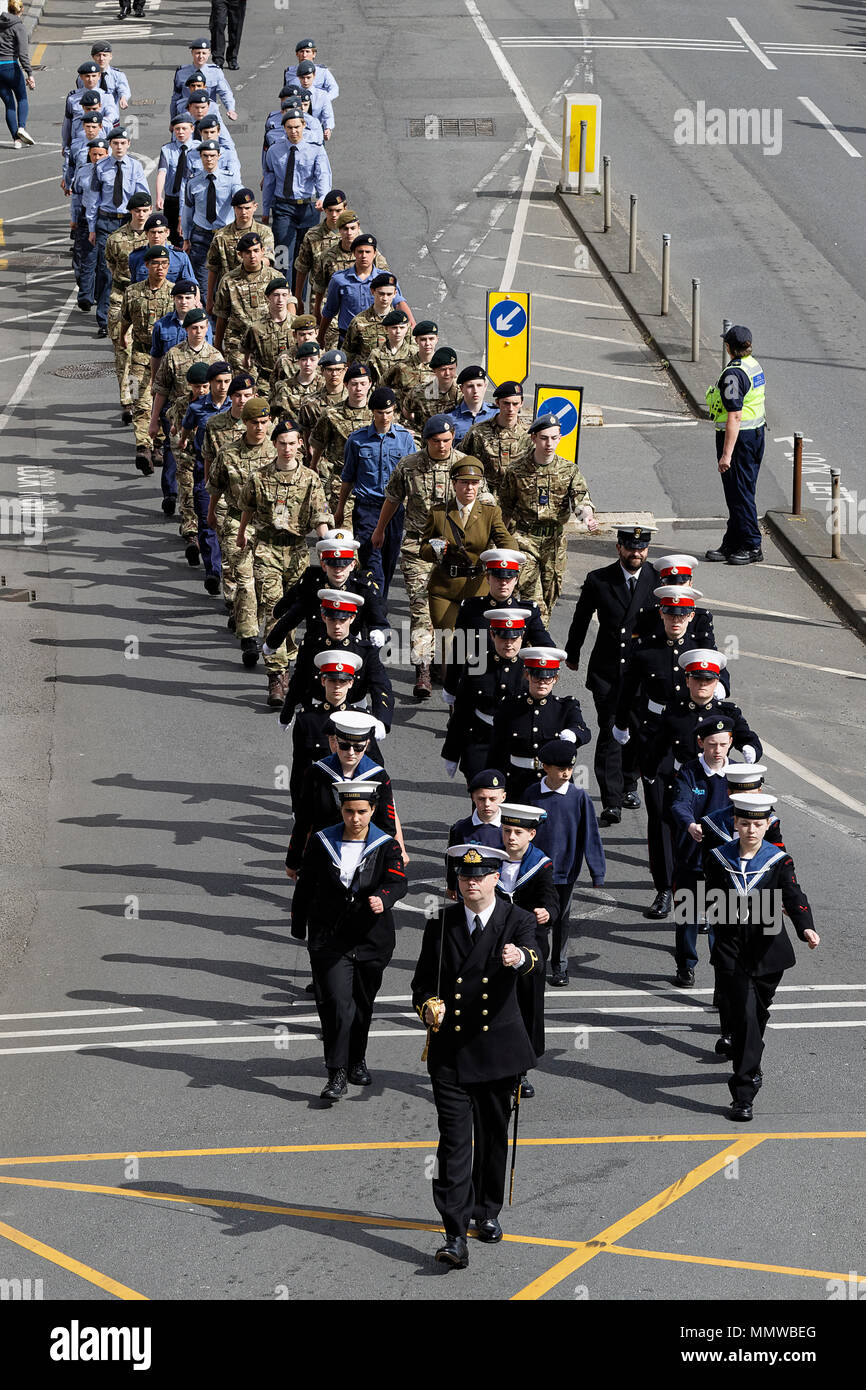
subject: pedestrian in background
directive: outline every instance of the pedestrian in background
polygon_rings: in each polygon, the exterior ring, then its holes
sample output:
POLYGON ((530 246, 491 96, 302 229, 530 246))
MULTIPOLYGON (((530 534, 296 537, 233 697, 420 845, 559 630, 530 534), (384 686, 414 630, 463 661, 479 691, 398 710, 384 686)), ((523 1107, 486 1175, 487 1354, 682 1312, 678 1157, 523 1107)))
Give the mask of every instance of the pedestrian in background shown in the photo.
POLYGON ((211 0, 210 19, 209 23, 213 61, 220 67, 227 66, 229 70, 238 70, 238 54, 246 11, 246 0, 211 0))
POLYGON ((24 145, 32 146, 36 143, 25 128, 29 110, 27 89, 34 90, 35 84, 30 63, 28 38, 21 16, 23 8, 22 0, 8 0, 8 12, 0 14, 0 97, 3 101, 7 126, 12 136, 14 149, 20 149, 24 145))

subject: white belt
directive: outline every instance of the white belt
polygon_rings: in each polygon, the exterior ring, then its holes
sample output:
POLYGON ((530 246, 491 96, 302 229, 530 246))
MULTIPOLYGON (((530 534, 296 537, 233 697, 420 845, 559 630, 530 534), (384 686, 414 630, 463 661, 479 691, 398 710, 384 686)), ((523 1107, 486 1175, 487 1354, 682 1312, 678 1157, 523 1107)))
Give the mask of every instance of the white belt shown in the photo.
POLYGON ((474 712, 477 718, 489 726, 493 726, 494 722, 493 717, 476 708, 474 712))
POLYGON ((663 713, 666 707, 665 705, 649 700, 647 702, 647 711, 658 716, 663 713))
POLYGON ((511 755, 510 760, 512 765, 520 768, 537 770, 539 766, 537 758, 527 758, 511 755))

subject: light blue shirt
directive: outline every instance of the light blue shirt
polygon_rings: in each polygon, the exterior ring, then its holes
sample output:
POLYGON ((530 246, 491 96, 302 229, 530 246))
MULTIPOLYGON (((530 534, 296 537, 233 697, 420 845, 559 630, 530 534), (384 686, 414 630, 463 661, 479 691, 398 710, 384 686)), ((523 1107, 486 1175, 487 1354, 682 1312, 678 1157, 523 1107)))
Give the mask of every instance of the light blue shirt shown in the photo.
POLYGON ((454 426, 454 445, 457 445, 474 425, 483 423, 499 415, 498 408, 488 403, 482 402, 477 414, 473 415, 462 399, 454 411, 449 412, 447 417, 454 426))
POLYGON ((314 87, 307 90, 307 94, 310 99, 310 113, 318 119, 325 130, 332 130, 335 125, 333 106, 330 98, 324 90, 314 87))
MULTIPOLYGON (((80 134, 74 138, 63 159, 63 178, 67 188, 71 187, 73 177, 77 169, 83 164, 88 163, 88 140, 82 130, 80 134)), ((101 129, 97 133, 106 138, 111 128, 111 123, 106 116, 102 122, 101 129)))
MULTIPOLYGON (((70 147, 74 139, 81 137, 82 127, 83 109, 81 105, 82 89, 76 88, 68 95, 61 130, 61 143, 66 150, 70 147)), ((109 129, 119 123, 119 110, 113 97, 103 91, 98 91, 101 101, 101 112, 110 122, 109 129)))
POLYGON ((123 171, 122 182, 123 196, 119 206, 115 206, 113 195, 117 162, 112 154, 94 165, 91 188, 86 195, 87 216, 91 231, 95 231, 97 218, 100 211, 111 213, 126 213, 128 209, 128 199, 136 192, 150 193, 141 163, 127 153, 121 161, 123 171))
MULTIPOLYGON (((373 295, 370 285, 372 281, 380 272, 374 265, 367 279, 360 279, 354 267, 336 273, 332 276, 322 314, 329 319, 337 317, 339 330, 344 333, 355 316, 373 304, 373 295)), ((396 305, 405 299, 398 282, 392 304, 396 305)))
POLYGON ((188 181, 185 199, 181 209, 181 226, 184 239, 189 240, 194 226, 202 230, 214 231, 233 220, 232 196, 241 186, 239 179, 218 169, 214 175, 216 194, 216 220, 209 221, 206 210, 210 176, 201 169, 188 181))
MULTIPOLYGON (((339 97, 339 86, 331 71, 326 67, 316 64, 313 86, 324 90, 332 102, 339 97)), ((294 84, 299 85, 297 74, 297 64, 286 68, 284 75, 284 85, 294 84)))
POLYGON ((184 145, 174 138, 161 147, 158 165, 158 170, 164 170, 166 174, 164 189, 164 196, 176 196, 183 200, 187 182, 192 173, 201 168, 201 162, 197 155, 199 141, 191 139, 184 145), (177 191, 173 188, 181 152, 185 148, 187 152, 186 172, 177 191))
MULTIPOLYGON (((120 98, 125 98, 128 103, 131 98, 131 88, 125 73, 109 65, 100 76, 100 80, 97 90, 106 91, 114 98, 119 107, 120 98)), ((77 80, 77 87, 82 88, 84 83, 80 75, 77 80)))
MULTIPOLYGON (((332 176, 331 167, 323 148, 302 139, 296 150, 293 190, 293 199, 322 199, 332 186, 332 176)), ((283 190, 287 163, 291 146, 287 140, 283 143, 275 143, 267 152, 264 163, 263 211, 268 216, 275 201, 283 202, 283 190)))
POLYGON ((209 97, 213 102, 221 101, 226 111, 235 110, 235 100, 231 89, 221 69, 216 64, 208 62, 200 70, 190 63, 177 68, 174 75, 174 81, 170 112, 172 118, 186 105, 189 92, 185 85, 186 80, 195 73, 200 71, 205 80, 209 97))

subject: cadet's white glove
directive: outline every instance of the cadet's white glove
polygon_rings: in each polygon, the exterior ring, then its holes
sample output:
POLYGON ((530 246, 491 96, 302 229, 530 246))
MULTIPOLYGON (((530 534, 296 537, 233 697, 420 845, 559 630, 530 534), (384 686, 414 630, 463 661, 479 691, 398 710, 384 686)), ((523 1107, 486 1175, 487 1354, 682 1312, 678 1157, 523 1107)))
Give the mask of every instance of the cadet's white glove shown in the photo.
POLYGON ((263 642, 262 645, 261 650, 264 655, 270 655, 274 654, 273 650, 268 646, 266 642, 263 642))
POLYGON ((728 695, 721 681, 718 680, 712 698, 720 700, 727 700, 728 695))
POLYGON ((564 729, 560 732, 559 737, 567 741, 577 743, 577 736, 575 732, 569 729, 564 729))
POLYGON ((431 539, 430 546, 439 559, 444 553, 447 547, 447 542, 443 539, 442 538, 431 539))
POLYGON ((385 633, 379 629, 372 629, 369 634, 369 639, 375 648, 381 648, 385 645, 386 639, 385 633))
POLYGON ((624 730, 617 727, 613 725, 612 734, 617 743, 624 746, 630 739, 630 731, 627 729, 624 730))
POLYGON ((443 689, 441 693, 443 701, 449 706, 453 706, 456 697, 443 689))
POLYGON ((385 739, 387 735, 387 731, 382 721, 376 719, 374 726, 374 736, 376 740, 380 741, 385 739))
POLYGON ((283 733, 287 733, 291 730, 294 720, 294 711, 291 717, 287 723, 280 722, 280 728, 283 733))
POLYGON ((449 778, 453 778, 456 773, 458 765, 457 762, 446 761, 445 764, 447 774, 449 778))
POLYGON ((743 756, 745 762, 751 764, 756 762, 757 758, 755 749, 750 745, 745 745, 742 750, 743 756))

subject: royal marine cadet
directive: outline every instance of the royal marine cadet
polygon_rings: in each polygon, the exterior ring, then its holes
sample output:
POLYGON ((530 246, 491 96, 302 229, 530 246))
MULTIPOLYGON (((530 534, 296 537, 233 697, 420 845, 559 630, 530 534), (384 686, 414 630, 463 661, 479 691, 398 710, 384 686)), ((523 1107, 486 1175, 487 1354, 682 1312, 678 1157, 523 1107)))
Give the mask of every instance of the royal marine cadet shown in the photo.
POLYGON ((133 420, 133 399, 130 387, 131 347, 120 348, 122 297, 131 282, 128 269, 129 254, 145 245, 147 239, 143 228, 153 208, 150 193, 136 193, 128 201, 130 220, 107 237, 105 247, 105 262, 111 278, 111 287, 107 322, 110 338, 114 347, 115 367, 119 389, 123 423, 129 425, 133 420))
MULTIPOLYGON (((694 587, 694 570, 699 561, 693 556, 677 553, 661 557, 653 562, 653 567, 659 577, 660 585, 694 587)), ((713 618, 708 609, 695 605, 693 617, 689 626, 689 634, 696 646, 716 647, 713 618)), ((660 609, 647 605, 639 611, 636 624, 640 644, 652 639, 662 637, 664 631, 660 609)))
POLYGON ((364 601, 360 611, 356 613, 350 625, 350 634, 370 638, 376 648, 381 648, 385 643, 388 623, 380 592, 372 576, 361 568, 358 558, 359 544, 344 528, 334 528, 315 544, 319 567, 311 565, 291 589, 277 604, 274 610, 274 626, 266 635, 265 647, 274 649, 302 622, 306 623, 307 635, 325 636, 326 632, 321 616, 320 590, 324 587, 361 596, 364 601))
POLYGON ((562 650, 549 647, 523 648, 521 655, 527 680, 527 692, 505 699, 496 712, 489 756, 492 765, 503 767, 506 773, 508 798, 519 801, 528 786, 537 781, 542 768, 539 751, 549 740, 559 737, 583 747, 592 738, 583 720, 579 702, 572 697, 555 697, 552 693, 567 655, 562 650))
POLYGON ((282 720, 286 719, 288 712, 302 705, 318 685, 319 656, 323 652, 352 653, 362 659, 354 675, 353 702, 356 708, 369 703, 370 711, 376 722, 375 736, 382 740, 390 730, 394 711, 394 697, 390 680, 378 654, 378 648, 371 640, 352 630, 352 625, 364 603, 363 596, 344 589, 334 590, 323 588, 318 591, 320 623, 310 624, 299 651, 295 669, 288 684, 282 720))
POLYGON ((498 501, 503 477, 511 466, 533 451, 533 438, 519 418, 523 403, 523 388, 519 382, 507 381, 499 384, 493 391, 493 399, 498 409, 497 414, 473 424, 463 438, 461 447, 470 455, 479 459, 483 464, 487 488, 498 501))
MULTIPOLYGON (((271 431, 271 442, 276 448, 275 460, 249 475, 241 491, 243 512, 237 538, 237 549, 244 550, 247 528, 251 523, 254 531, 253 574, 262 609, 265 632, 270 628, 274 607, 308 567, 309 562, 306 535, 314 529, 320 538, 333 521, 318 475, 298 462, 300 434, 293 421, 282 420, 271 431)), ((284 644, 264 656, 268 680, 267 704, 281 708, 288 688, 288 663, 298 652, 292 641, 292 651, 284 644)))
POLYGON ((513 547, 513 538, 505 527, 499 507, 491 501, 478 498, 484 479, 483 467, 478 460, 466 457, 454 465, 450 472, 452 495, 450 500, 432 503, 421 539, 420 557, 433 564, 428 583, 428 600, 433 628, 453 632, 460 601, 477 595, 486 585, 486 572, 480 558, 482 553, 492 547, 513 547))
MULTIPOLYGON (((533 646, 554 645, 554 641, 545 628, 538 605, 533 600, 523 601, 517 590, 520 569, 525 557, 522 552, 505 548, 492 548, 481 553, 480 560, 486 571, 488 593, 465 599, 461 602, 455 621, 455 638, 452 644, 451 659, 445 676, 443 698, 449 704, 464 670, 479 660, 491 629, 490 612, 508 609, 505 616, 515 609, 525 610, 528 615, 522 628, 522 642, 533 646)), ((488 644, 488 660, 491 649, 488 644)))
POLYGON ((267 317, 248 328, 243 344, 245 369, 256 375, 257 391, 270 401, 272 397, 273 376, 278 360, 293 344, 293 315, 290 310, 295 301, 290 298, 288 281, 282 275, 269 280, 265 290, 267 302, 267 317))
POLYGON ((524 667, 519 655, 527 621, 531 616, 529 610, 516 608, 489 610, 486 616, 490 626, 490 650, 485 663, 466 665, 456 687, 451 713, 441 753, 449 776, 453 777, 459 766, 471 789, 476 774, 488 765, 496 712, 505 699, 519 696, 524 688, 524 667))
MULTIPOLYGON (((325 488, 329 504, 336 510, 340 499, 345 449, 349 435, 371 423, 372 413, 367 404, 371 383, 369 372, 365 364, 357 362, 348 367, 345 374, 347 397, 346 402, 325 408, 310 433, 309 440, 312 465, 317 467, 325 488)), ((348 497, 343 506, 343 523, 351 527, 352 500, 348 497)))
POLYGON ((236 270, 239 264, 238 243, 246 233, 252 232, 260 237, 263 250, 263 259, 271 265, 276 263, 273 234, 269 226, 254 217, 257 207, 255 192, 249 187, 241 187, 232 196, 233 221, 215 231, 208 250, 205 263, 208 271, 207 296, 207 312, 212 315, 216 292, 224 276, 230 271, 236 270))
POLYGON ((528 555, 522 578, 524 595, 537 600, 548 623, 562 588, 567 558, 566 526, 573 512, 581 516, 590 532, 597 530, 593 505, 586 482, 578 466, 556 452, 561 436, 559 420, 553 414, 543 414, 536 417, 528 429, 534 440, 534 449, 511 466, 502 479, 499 495, 505 523, 514 534, 518 547, 528 555))
POLYGON ((268 316, 266 292, 274 277, 270 266, 265 260, 262 239, 257 233, 247 232, 238 240, 237 249, 241 264, 222 278, 214 300, 214 312, 216 316, 215 344, 222 349, 227 360, 238 370, 243 369, 244 342, 250 328, 264 323, 268 316))
POLYGON ((152 332, 157 320, 172 311, 172 285, 167 278, 169 258, 166 247, 150 247, 146 254, 148 270, 147 279, 125 288, 122 302, 118 342, 122 351, 130 350, 129 379, 137 383, 138 392, 133 405, 133 424, 135 436, 135 466, 145 475, 153 474, 152 443, 149 431, 151 416, 151 356, 152 332))

